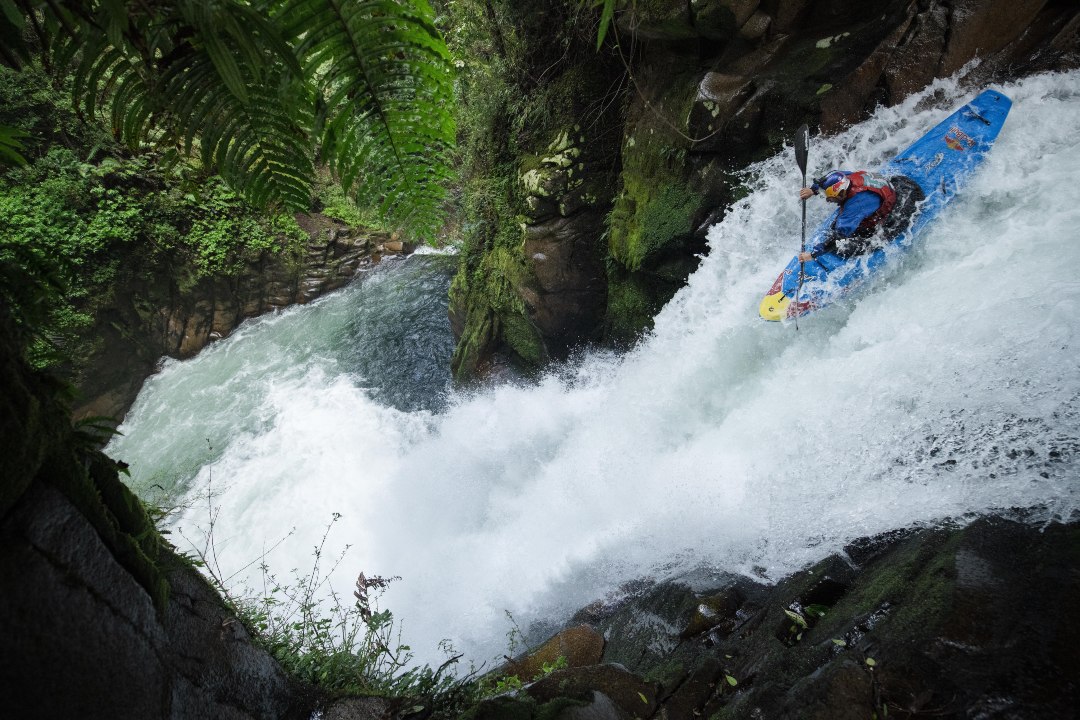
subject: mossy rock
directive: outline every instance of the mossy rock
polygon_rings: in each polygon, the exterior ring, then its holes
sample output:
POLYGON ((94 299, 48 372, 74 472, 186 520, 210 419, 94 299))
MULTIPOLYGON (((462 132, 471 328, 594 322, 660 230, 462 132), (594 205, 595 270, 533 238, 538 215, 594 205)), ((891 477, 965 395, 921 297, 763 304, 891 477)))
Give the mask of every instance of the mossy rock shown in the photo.
POLYGON ((623 272, 609 273, 608 286, 608 301, 605 319, 605 337, 609 343, 620 346, 629 346, 635 342, 653 326, 653 318, 662 306, 653 290, 641 275, 623 272))

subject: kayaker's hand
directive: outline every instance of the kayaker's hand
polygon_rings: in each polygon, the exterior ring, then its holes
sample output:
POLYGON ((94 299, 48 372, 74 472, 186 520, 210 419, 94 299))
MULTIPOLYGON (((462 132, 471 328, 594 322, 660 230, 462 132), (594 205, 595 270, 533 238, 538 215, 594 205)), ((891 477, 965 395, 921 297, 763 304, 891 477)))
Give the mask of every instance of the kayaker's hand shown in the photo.
POLYGON ((797 259, 801 262, 811 262, 814 258, 810 252, 800 252, 797 259))
POLYGON ((809 187, 805 187, 800 190, 799 195, 800 199, 805 200, 813 196, 814 194, 813 190, 809 187))

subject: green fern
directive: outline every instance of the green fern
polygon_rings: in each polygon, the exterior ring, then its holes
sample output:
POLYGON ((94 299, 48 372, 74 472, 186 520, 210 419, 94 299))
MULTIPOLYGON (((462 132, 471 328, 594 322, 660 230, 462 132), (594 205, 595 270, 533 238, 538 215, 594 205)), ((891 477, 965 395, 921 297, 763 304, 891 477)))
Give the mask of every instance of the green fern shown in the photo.
POLYGON ((292 210, 309 210, 317 156, 325 160, 362 206, 376 209, 387 225, 401 227, 420 237, 432 237, 439 224, 455 131, 449 108, 453 95, 451 62, 426 0, 176 0, 169 2, 110 0, 68 1, 0 0, 0 37, 20 37, 0 59, 16 68, 28 55, 27 29, 33 24, 47 61, 73 72, 76 103, 88 116, 107 116, 115 136, 134 146, 147 143, 197 152, 252 204, 283 204, 292 210))
POLYGON ((26 161, 22 154, 25 149, 20 139, 27 137, 27 133, 16 128, 0 125, 0 164, 25 165, 26 161))
POLYGON ((449 101, 453 94, 451 64, 448 52, 433 23, 433 14, 424 0, 289 0, 282 5, 280 16, 288 38, 296 41, 309 78, 315 83, 321 104, 317 127, 328 164, 363 206, 373 207, 392 224, 399 224, 429 236, 435 233, 455 134, 449 101))

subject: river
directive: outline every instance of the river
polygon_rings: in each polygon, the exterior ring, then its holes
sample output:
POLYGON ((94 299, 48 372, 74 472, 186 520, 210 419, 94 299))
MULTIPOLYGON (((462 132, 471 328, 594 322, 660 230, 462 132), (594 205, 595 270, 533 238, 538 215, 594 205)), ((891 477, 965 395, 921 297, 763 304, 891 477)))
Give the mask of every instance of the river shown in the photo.
MULTIPOLYGON (((835 551, 854 538, 900 527, 958 521, 998 509, 1029 508, 1032 522, 1077 515, 1080 435, 1080 278, 1080 75, 1075 73, 1039 76, 998 88, 1014 99, 1013 111, 986 163, 889 277, 846 301, 793 324, 764 323, 757 318, 757 303, 799 244, 799 177, 790 149, 745 171, 753 192, 708 232, 711 252, 633 351, 591 354, 540 378, 509 380, 471 391, 453 389, 448 370, 452 341, 446 317, 446 292, 456 259, 435 253, 382 263, 347 288, 312 304, 251 321, 192 360, 168 363, 146 385, 107 452, 131 464, 132 486, 148 497, 164 490, 193 504, 173 520, 174 543, 199 542, 213 506, 215 545, 224 571, 240 583, 268 547, 267 563, 281 573, 307 566, 333 514, 339 513, 327 546, 351 546, 332 583, 346 597, 358 572, 398 577, 381 601, 403 622, 404 637, 421 661, 439 663, 438 641, 447 637, 476 664, 503 654, 509 628, 557 621, 634 578, 737 571, 773 580, 835 551)), ((877 167, 978 91, 947 79, 838 136, 811 139, 810 169, 877 167)), ((827 206, 811 200, 810 226, 826 217, 827 206)))

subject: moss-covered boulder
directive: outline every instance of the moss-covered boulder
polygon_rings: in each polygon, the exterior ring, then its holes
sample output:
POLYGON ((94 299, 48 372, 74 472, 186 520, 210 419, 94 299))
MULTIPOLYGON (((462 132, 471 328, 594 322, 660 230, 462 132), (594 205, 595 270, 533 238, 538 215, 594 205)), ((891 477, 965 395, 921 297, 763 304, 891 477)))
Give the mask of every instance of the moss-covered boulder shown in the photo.
POLYGON ((604 267, 604 224, 615 182, 619 130, 618 61, 614 56, 595 54, 595 39, 582 20, 592 11, 576 3, 545 0, 537 3, 465 2, 458 9, 469 20, 464 26, 481 35, 460 34, 462 54, 493 53, 492 61, 466 64, 461 125, 464 129, 464 245, 460 267, 451 288, 450 322, 459 340, 452 362, 456 378, 471 378, 505 359, 525 370, 537 369, 553 358, 565 358, 572 348, 601 339, 607 288, 604 267), (498 40, 489 50, 486 37, 498 40))

